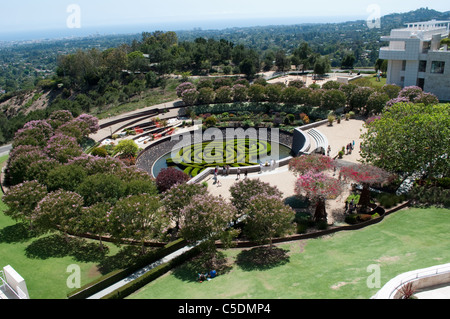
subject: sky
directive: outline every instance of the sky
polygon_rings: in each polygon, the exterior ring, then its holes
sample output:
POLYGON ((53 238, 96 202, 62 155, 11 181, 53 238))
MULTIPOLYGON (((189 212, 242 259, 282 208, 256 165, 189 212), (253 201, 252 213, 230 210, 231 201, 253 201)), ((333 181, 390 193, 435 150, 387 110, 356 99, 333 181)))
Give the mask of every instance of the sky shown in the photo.
POLYGON ((76 31, 95 32, 125 33, 138 32, 138 26, 147 25, 156 29, 171 29, 178 30, 199 27, 211 29, 222 29, 227 27, 259 25, 304 23, 317 22, 341 22, 359 19, 366 19, 373 15, 406 12, 424 7, 441 11, 450 11, 448 0, 388 0, 278 0, 182 0, 57 0, 3 0, 0 6, 0 41, 21 36, 37 37, 49 34, 48 30, 60 30, 68 33, 76 31))

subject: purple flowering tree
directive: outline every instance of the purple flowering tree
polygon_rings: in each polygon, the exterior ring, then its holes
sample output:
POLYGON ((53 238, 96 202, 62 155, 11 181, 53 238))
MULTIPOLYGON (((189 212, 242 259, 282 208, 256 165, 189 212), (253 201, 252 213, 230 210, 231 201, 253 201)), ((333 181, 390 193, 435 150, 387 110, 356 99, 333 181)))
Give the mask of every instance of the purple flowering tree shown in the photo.
POLYGON ((190 106, 196 104, 198 100, 199 94, 199 92, 194 88, 190 89, 187 89, 183 91, 181 97, 186 106, 190 106))
POLYGON ((161 206, 161 202, 157 196, 143 194, 123 198, 116 203, 109 214, 109 220, 111 229, 111 233, 117 240, 132 239, 136 240, 141 243, 142 253, 145 253, 145 241, 160 238, 166 231, 169 224, 169 220, 161 206))
POLYGON ((39 202, 35 209, 33 216, 33 221, 38 228, 47 231, 59 231, 65 234, 66 240, 68 240, 68 234, 76 230, 82 213, 83 203, 83 199, 78 193, 59 190, 58 191, 50 193, 39 202))
POLYGON ((71 112, 67 110, 58 110, 50 114, 48 121, 49 123, 55 130, 62 125, 69 122, 73 120, 73 116, 71 112))
POLYGON ((278 198, 282 197, 281 191, 275 186, 273 186, 258 179, 245 179, 233 184, 230 188, 231 199, 231 203, 236 207, 237 211, 236 219, 240 218, 245 213, 245 209, 248 208, 249 203, 251 198, 261 193, 263 193, 269 196, 274 196, 278 198))
POLYGON ((22 145, 17 147, 13 148, 8 159, 6 172, 5 173, 5 184, 9 186, 16 185, 23 182, 27 178, 29 169, 32 164, 37 162, 41 160, 49 160, 48 156, 39 146, 22 145))
POLYGON ((79 232, 86 233, 94 234, 98 236, 100 250, 103 251, 104 250, 104 246, 102 242, 102 237, 108 235, 110 230, 110 214, 111 208, 108 204, 104 203, 98 203, 89 207, 84 207, 82 211, 81 219, 79 225, 79 232))
POLYGON ((183 208, 189 204, 193 196, 198 195, 207 195, 207 188, 200 184, 193 184, 181 183, 173 186, 163 194, 163 198, 162 202, 172 221, 176 224, 175 228, 177 232, 179 229, 180 222, 184 217, 182 214, 183 208))
POLYGON ((24 127, 16 132, 13 143, 13 148, 21 145, 27 145, 43 147, 45 146, 48 140, 53 134, 53 129, 49 123, 45 120, 39 120, 37 121, 32 121, 25 124, 24 127))
POLYGON ((79 156, 82 154, 82 150, 76 139, 72 137, 58 133, 51 137, 47 145, 44 149, 48 156, 56 160, 61 163, 67 163, 71 159, 79 156))
POLYGON ((197 195, 192 198, 190 203, 182 209, 181 213, 184 217, 180 224, 180 236, 191 243, 195 243, 201 240, 206 250, 211 256, 212 263, 213 265, 216 252, 215 240, 221 240, 224 246, 229 246, 233 237, 237 235, 237 232, 228 228, 235 214, 235 208, 222 197, 216 197, 207 193, 206 195, 197 195))
POLYGON ((295 212, 288 206, 283 203, 282 199, 277 196, 267 194, 262 192, 250 199, 245 212, 246 217, 244 223, 245 224, 244 231, 246 236, 251 240, 259 244, 265 244, 269 243, 271 248, 273 238, 282 236, 292 230, 292 222, 295 216, 295 212))
POLYGON ((195 85, 190 82, 184 82, 179 85, 178 85, 176 89, 177 95, 178 97, 182 97, 183 92, 186 90, 191 89, 195 89, 195 85))
POLYGON ((36 181, 27 181, 12 187, 11 187, 3 197, 3 201, 9 208, 4 212, 6 216, 10 217, 17 221, 29 222, 31 230, 33 228, 32 219, 34 210, 39 202, 48 194, 47 189, 45 186, 36 181))

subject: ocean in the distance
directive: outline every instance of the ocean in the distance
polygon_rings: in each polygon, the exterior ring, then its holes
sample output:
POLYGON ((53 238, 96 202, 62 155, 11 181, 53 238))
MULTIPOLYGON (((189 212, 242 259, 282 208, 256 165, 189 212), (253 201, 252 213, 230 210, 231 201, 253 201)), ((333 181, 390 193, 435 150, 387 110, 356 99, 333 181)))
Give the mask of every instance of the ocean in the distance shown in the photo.
POLYGON ((156 24, 154 23, 144 24, 113 26, 82 26, 78 29, 62 28, 58 29, 38 30, 37 29, 28 31, 4 32, 0 31, 0 41, 24 41, 65 38, 70 37, 82 37, 98 35, 130 34, 141 33, 144 31, 150 32, 158 30, 165 31, 179 31, 199 29, 208 30, 217 30, 236 27, 246 27, 276 25, 289 25, 309 23, 336 23, 357 20, 361 20, 361 17, 311 17, 289 18, 262 18, 227 20, 215 19, 217 20, 168 22, 156 24))

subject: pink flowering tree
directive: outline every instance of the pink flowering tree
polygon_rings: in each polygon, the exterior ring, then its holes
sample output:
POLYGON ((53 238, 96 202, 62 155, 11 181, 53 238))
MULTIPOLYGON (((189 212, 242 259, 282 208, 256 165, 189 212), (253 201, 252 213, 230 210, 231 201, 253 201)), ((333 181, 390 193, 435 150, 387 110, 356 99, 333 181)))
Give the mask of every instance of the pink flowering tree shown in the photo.
POLYGON ((3 197, 3 201, 9 208, 4 212, 6 216, 10 217, 17 221, 29 222, 31 230, 33 228, 32 219, 34 210, 39 202, 48 194, 47 189, 45 186, 36 181, 27 181, 12 187, 11 187, 3 197))
POLYGON ((244 215, 245 211, 249 204, 250 200, 252 197, 262 193, 266 194, 268 196, 274 196, 278 198, 282 197, 281 191, 275 186, 273 186, 258 179, 245 179, 233 184, 230 188, 231 202, 237 210, 235 219, 238 219, 244 215))
POLYGON ((183 208, 181 213, 184 217, 180 224, 180 236, 192 244, 202 240, 205 250, 211 254, 212 260, 216 256, 216 250, 215 241, 220 239, 225 246, 229 246, 233 237, 237 235, 237 232, 228 228, 235 214, 235 208, 229 203, 221 197, 216 197, 209 194, 197 195, 193 197, 188 205, 183 208))
POLYGON ((106 203, 97 203, 93 205, 88 207, 83 207, 81 218, 79 225, 79 232, 92 234, 98 236, 100 250, 103 251, 104 250, 104 246, 102 242, 102 237, 108 235, 110 230, 110 215, 111 207, 106 203))
POLYGON ((40 229, 48 231, 59 231, 65 234, 67 241, 68 239, 68 234, 72 232, 76 232, 82 212, 83 204, 83 199, 78 193, 60 190, 47 194, 37 205, 33 214, 33 220, 36 226, 40 229))
POLYGON ((56 129, 62 125, 73 120, 73 116, 71 112, 67 110, 57 110, 50 114, 48 121, 51 126, 55 129, 56 129))
POLYGON ((311 200, 316 206, 314 216, 315 221, 327 220, 326 206, 325 205, 327 199, 333 199, 337 197, 342 193, 343 189, 342 182, 322 172, 316 172, 310 171, 305 174, 300 176, 296 182, 295 189, 296 194, 305 196, 311 200))
POLYGON ((323 171, 334 168, 334 161, 329 156, 325 156, 320 154, 312 154, 296 157, 290 160, 289 165, 289 169, 294 172, 298 174, 303 174, 310 171, 317 172, 323 171))
POLYGON ((83 139, 91 134, 95 133, 99 130, 98 119, 90 115, 83 114, 75 118, 59 126, 56 132, 58 132, 64 135, 72 137, 76 139, 77 143, 81 143, 83 139))
POLYGON ((49 160, 49 157, 39 146, 21 145, 20 146, 13 148, 8 159, 7 166, 5 173, 5 184, 9 186, 16 185, 25 181, 28 175, 28 172, 32 164, 42 160, 44 161, 49 160))
POLYGON ((88 155, 84 153, 79 156, 73 158, 68 161, 68 165, 69 164, 77 165, 83 167, 86 171, 88 175, 93 175, 101 173, 110 173, 115 174, 120 171, 125 167, 125 164, 118 159, 110 157, 105 157, 107 158, 96 156, 88 155))
POLYGON ((48 140, 53 134, 53 129, 51 125, 45 120, 40 120, 36 121, 31 121, 25 124, 24 127, 16 132, 13 143, 13 148, 21 145, 27 145, 38 146, 42 148, 45 146, 48 140))
POLYGON ((70 137, 66 135, 60 134, 62 133, 58 133, 53 136, 49 140, 47 145, 44 149, 48 156, 56 160, 61 163, 67 163, 71 159, 79 156, 82 154, 82 150, 77 141, 74 137, 70 137))
POLYGON ((169 223, 169 219, 162 208, 160 200, 157 196, 144 194, 140 195, 129 196, 121 199, 115 204, 108 216, 111 228, 111 233, 117 240, 132 239, 141 242, 142 253, 145 253, 145 241, 160 238, 167 230, 169 223))
POLYGON ((369 187, 375 185, 380 185, 388 181, 393 175, 383 169, 372 165, 366 164, 355 164, 350 166, 342 167, 340 171, 341 176, 345 179, 350 179, 357 183, 360 183, 363 187, 359 201, 359 205, 365 208, 370 204, 370 192, 369 187))
POLYGON ((181 183, 173 186, 163 194, 163 198, 162 202, 172 221, 176 224, 175 228, 177 232, 179 229, 180 222, 184 217, 182 214, 183 208, 187 206, 191 201, 192 197, 196 195, 207 195, 207 188, 200 184, 193 184, 181 183))
POLYGON ((195 89, 195 85, 190 82, 184 82, 177 86, 176 90, 178 97, 182 97, 183 92, 189 89, 195 89))
POLYGON ((265 193, 261 193, 251 198, 245 211, 246 218, 244 222, 245 226, 244 228, 245 234, 249 239, 254 241, 259 244, 265 244, 269 243, 272 248, 272 241, 274 237, 280 237, 292 230, 292 222, 295 216, 295 213, 290 206, 285 205, 280 197, 273 195, 269 195, 265 193))

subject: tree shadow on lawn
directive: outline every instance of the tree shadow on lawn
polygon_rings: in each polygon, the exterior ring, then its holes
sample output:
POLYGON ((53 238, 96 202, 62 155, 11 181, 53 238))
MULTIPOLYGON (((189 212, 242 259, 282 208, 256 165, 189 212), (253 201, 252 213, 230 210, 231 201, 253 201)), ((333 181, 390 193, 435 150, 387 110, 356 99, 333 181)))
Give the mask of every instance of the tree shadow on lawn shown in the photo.
POLYGON ((249 250, 244 250, 238 254, 236 260, 236 264, 240 266, 244 271, 252 271, 257 270, 261 271, 266 270, 283 265, 288 263, 290 259, 288 255, 288 251, 281 248, 276 247, 260 246, 261 247, 256 247, 249 250))
POLYGON ((175 277, 181 280, 188 282, 194 282, 198 281, 198 277, 199 273, 209 274, 211 270, 216 270, 217 276, 225 274, 230 271, 232 267, 225 256, 222 252, 217 252, 213 262, 211 261, 211 255, 206 253, 202 253, 202 254, 192 259, 180 266, 175 268, 172 272, 175 277), (215 265, 211 266, 211 262, 215 265))
POLYGON ((25 250, 26 257, 33 259, 39 259, 60 258, 68 256, 72 256, 76 261, 83 262, 98 262, 104 259, 106 254, 108 253, 108 249, 106 246, 103 251, 100 249, 98 244, 90 243, 83 239, 77 238, 70 238, 68 241, 66 237, 58 234, 53 234, 33 241, 25 250))
POLYGON ((18 223, 13 225, 5 227, 2 229, 0 229, 0 243, 6 243, 8 244, 25 242, 39 235, 36 231, 31 230, 27 224, 23 223, 18 223))

